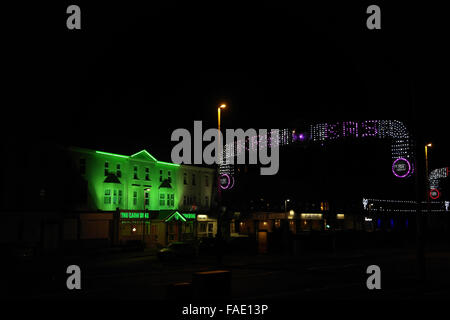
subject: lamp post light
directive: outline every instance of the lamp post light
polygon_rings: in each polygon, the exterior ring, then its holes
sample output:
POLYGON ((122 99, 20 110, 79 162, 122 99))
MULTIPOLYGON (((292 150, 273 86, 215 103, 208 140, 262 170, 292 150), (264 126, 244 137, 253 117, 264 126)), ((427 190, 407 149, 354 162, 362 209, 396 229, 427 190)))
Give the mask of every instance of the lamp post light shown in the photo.
POLYGON ((220 127, 220 122, 221 110, 226 108, 226 104, 221 104, 218 108, 218 137, 217 160, 217 179, 218 201, 218 205, 217 228, 217 233, 216 237, 218 242, 217 255, 217 259, 219 264, 223 263, 222 262, 223 249, 222 245, 222 232, 221 227, 222 229, 221 220, 222 211, 221 204, 221 195, 220 172, 220 165, 222 162, 222 157, 223 157, 220 138, 221 134, 220 127))
POLYGON ((220 124, 221 122, 221 110, 226 108, 226 106, 225 104, 221 104, 218 108, 218 150, 217 148, 218 175, 217 179, 218 185, 218 195, 219 205, 221 201, 221 196, 220 177, 220 172, 219 170, 220 166, 219 159, 221 163, 222 161, 222 157, 223 157, 221 145, 221 138, 220 140, 221 134, 220 124))
POLYGON ((285 207, 284 205, 285 211, 285 219, 287 220, 288 219, 287 212, 287 202, 290 202, 290 199, 285 199, 284 204, 285 202, 285 207))
POLYGON ((286 199, 284 200, 285 208, 285 224, 283 234, 284 249, 286 254, 289 254, 289 250, 288 246, 289 246, 288 240, 289 228, 288 214, 287 207, 287 203, 290 202, 290 199, 286 199))
POLYGON ((426 184, 426 193, 428 202, 430 201, 429 190, 429 178, 428 153, 428 148, 431 148, 433 144, 429 143, 426 145, 425 146, 425 170, 426 184))

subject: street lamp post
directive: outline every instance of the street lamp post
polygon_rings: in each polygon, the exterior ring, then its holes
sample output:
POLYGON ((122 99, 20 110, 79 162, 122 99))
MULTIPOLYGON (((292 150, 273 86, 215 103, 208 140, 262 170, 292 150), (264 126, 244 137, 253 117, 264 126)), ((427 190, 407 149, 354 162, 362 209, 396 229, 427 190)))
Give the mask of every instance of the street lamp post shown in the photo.
POLYGON ((291 201, 289 200, 291 199, 285 199, 284 203, 285 201, 285 207, 284 205, 285 209, 285 219, 287 220, 288 219, 287 212, 287 202, 291 201))
MULTIPOLYGON (((420 195, 421 191, 420 190, 421 188, 419 182, 419 171, 416 167, 417 171, 415 176, 416 194, 416 199, 417 203, 416 205, 417 229, 416 233, 417 251, 418 271, 419 289, 422 294, 425 288, 426 270, 426 264, 424 242, 424 229, 423 225, 424 221, 424 216, 422 208, 422 198, 420 195)), ((428 165, 428 148, 433 146, 429 142, 425 147, 425 188, 427 203, 427 207, 429 204, 429 195, 428 188, 429 190, 428 165)), ((418 166, 418 161, 416 161, 416 166, 418 166)))
POLYGON ((426 189, 425 187, 426 192, 427 202, 431 201, 430 200, 429 191, 429 176, 428 157, 428 148, 431 148, 433 144, 429 143, 426 145, 425 146, 425 175, 426 175, 425 179, 426 189))
POLYGON ((425 146, 425 176, 426 174, 425 183, 425 188, 427 203, 427 216, 424 217, 425 222, 425 226, 426 226, 428 218, 426 217, 430 215, 431 210, 430 197, 429 178, 429 174, 428 155, 428 148, 431 148, 433 144, 429 143, 426 145, 425 146))
POLYGON ((290 202, 290 199, 285 199, 284 203, 285 205, 285 223, 283 235, 284 241, 284 249, 287 254, 289 252, 288 247, 288 242, 289 226, 288 215, 287 206, 287 202, 290 202))
POLYGON ((218 201, 220 206, 221 200, 221 196, 220 177, 220 173, 219 169, 220 167, 219 159, 222 163, 222 157, 223 157, 221 145, 221 138, 220 140, 221 134, 220 126, 221 116, 221 110, 227 107, 225 106, 227 105, 223 104, 218 107, 218 147, 217 151, 218 169, 218 175, 217 179, 218 185, 218 201))
POLYGON ((222 245, 221 214, 222 216, 221 207, 221 200, 222 196, 221 196, 220 173, 220 163, 221 165, 223 155, 221 146, 221 142, 220 119, 222 109, 226 108, 226 104, 221 104, 218 108, 218 137, 217 160, 217 181, 218 201, 218 205, 217 228, 217 235, 216 235, 218 247, 217 252, 218 263, 222 263, 222 257, 223 251, 222 245))

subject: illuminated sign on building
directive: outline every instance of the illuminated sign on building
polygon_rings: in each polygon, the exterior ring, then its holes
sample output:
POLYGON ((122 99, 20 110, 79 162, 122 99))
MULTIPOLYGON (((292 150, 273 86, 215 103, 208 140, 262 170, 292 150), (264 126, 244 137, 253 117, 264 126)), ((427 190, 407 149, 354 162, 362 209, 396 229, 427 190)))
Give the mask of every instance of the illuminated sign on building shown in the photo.
POLYGON ((187 219, 196 219, 196 214, 194 213, 183 213, 182 215, 187 219))
POLYGON ((301 219, 308 220, 322 220, 322 214, 320 213, 302 213, 301 215, 301 219))
POLYGON ((147 212, 121 212, 120 214, 120 218, 123 219, 148 219, 149 217, 149 213, 147 212))

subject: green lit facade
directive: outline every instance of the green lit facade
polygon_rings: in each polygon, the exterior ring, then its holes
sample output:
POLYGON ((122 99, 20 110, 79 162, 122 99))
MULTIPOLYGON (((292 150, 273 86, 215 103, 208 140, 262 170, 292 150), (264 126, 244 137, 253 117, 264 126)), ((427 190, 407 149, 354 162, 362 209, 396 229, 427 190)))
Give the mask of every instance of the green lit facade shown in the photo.
MULTIPOLYGON (((150 246, 166 245, 173 241, 184 241, 213 236, 217 231, 217 221, 210 212, 213 195, 213 184, 215 173, 213 169, 194 166, 181 165, 159 161, 144 149, 130 156, 73 147, 69 149, 72 163, 85 183, 86 197, 72 210, 90 213, 85 220, 81 214, 81 222, 75 227, 76 222, 72 219, 73 228, 78 228, 81 233, 80 239, 93 239, 100 234, 110 240, 112 244, 123 244, 131 240, 141 240, 150 246), (110 219, 101 221, 95 218, 100 217, 101 213, 109 214, 110 219)), ((66 226, 71 224, 66 221, 66 226)))
POLYGON ((160 211, 165 210, 177 210, 201 212, 208 212, 211 206, 212 188, 214 173, 214 169, 191 166, 187 166, 159 161, 148 152, 143 150, 130 156, 79 148, 71 148, 72 158, 77 168, 87 184, 87 198, 85 203, 81 203, 77 209, 93 211, 138 210, 160 211))

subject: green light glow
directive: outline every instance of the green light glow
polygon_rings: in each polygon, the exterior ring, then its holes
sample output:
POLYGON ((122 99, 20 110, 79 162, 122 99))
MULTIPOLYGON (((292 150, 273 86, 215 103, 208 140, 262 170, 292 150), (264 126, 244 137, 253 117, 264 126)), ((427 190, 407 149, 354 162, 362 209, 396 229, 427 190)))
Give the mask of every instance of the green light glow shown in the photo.
MULTIPOLYGON (((137 220, 141 223, 152 216, 150 213, 142 218, 134 215, 135 212, 156 211, 161 210, 173 212, 177 210, 186 210, 183 200, 184 196, 190 196, 192 192, 191 188, 184 185, 182 178, 185 171, 192 169, 179 164, 156 160, 150 153, 145 150, 140 151, 132 156, 101 151, 84 149, 80 150, 73 150, 75 164, 82 159, 87 163, 84 178, 87 182, 88 201, 86 205, 89 210, 114 211, 119 208, 118 216, 124 221, 137 220), (170 188, 158 188, 162 182, 170 179, 170 188), (168 195, 174 200, 167 204, 168 195), (106 178, 115 176, 114 181, 106 178), (162 197, 166 200, 161 202, 162 197)), ((181 218, 177 215, 174 216, 179 221, 194 221, 198 215, 184 215, 180 212, 181 218)), ((211 199, 211 190, 207 189, 206 195, 211 199)), ((213 175, 212 171, 206 175, 213 175)))
POLYGON ((183 213, 183 216, 188 219, 194 219, 196 218, 196 214, 194 213, 183 213))
POLYGON ((140 213, 134 212, 121 212, 121 218, 124 219, 144 219, 149 218, 149 214, 146 212, 138 212, 140 213))
POLYGON ((171 215, 168 219, 165 220, 165 222, 169 222, 170 221, 174 218, 176 219, 174 220, 182 220, 184 222, 188 221, 177 211, 175 213, 171 215))
POLYGON ((148 156, 154 161, 157 161, 157 159, 151 155, 148 151, 144 149, 145 150, 142 150, 130 156, 133 157, 143 152, 148 156))
POLYGON ((170 163, 159 161, 157 161, 158 164, 173 166, 178 167, 181 165, 179 164, 170 163))
POLYGON ((128 159, 129 157, 129 156, 114 154, 106 152, 98 151, 96 151, 96 153, 105 155, 119 157, 128 159))

